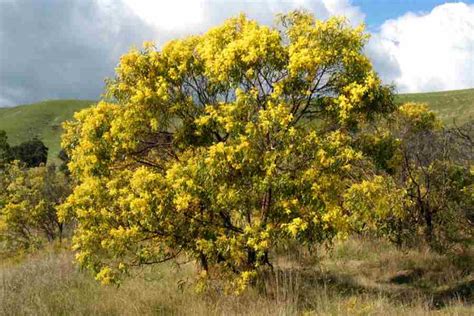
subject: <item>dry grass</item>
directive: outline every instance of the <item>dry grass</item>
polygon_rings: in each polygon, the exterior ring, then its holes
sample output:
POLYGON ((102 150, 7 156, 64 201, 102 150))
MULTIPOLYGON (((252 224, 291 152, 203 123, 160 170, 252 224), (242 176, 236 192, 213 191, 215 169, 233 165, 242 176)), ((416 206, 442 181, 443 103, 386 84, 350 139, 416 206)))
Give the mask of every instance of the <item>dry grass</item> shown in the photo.
POLYGON ((240 314, 263 315, 292 315, 296 314, 323 315, 474 315, 473 299, 474 293, 474 275, 472 271, 472 256, 440 256, 427 251, 400 251, 383 242, 352 239, 337 245, 333 251, 320 250, 317 255, 313 253, 310 260, 305 256, 295 256, 293 252, 278 256, 278 268, 268 274, 260 285, 239 297, 226 296, 216 292, 199 295, 194 292, 191 283, 194 273, 193 264, 183 265, 179 268, 170 264, 146 268, 127 280, 120 288, 99 286, 90 275, 77 269, 72 263, 72 254, 65 250, 49 249, 16 261, 4 261, 0 268, 0 314, 11 315, 235 315, 240 314))

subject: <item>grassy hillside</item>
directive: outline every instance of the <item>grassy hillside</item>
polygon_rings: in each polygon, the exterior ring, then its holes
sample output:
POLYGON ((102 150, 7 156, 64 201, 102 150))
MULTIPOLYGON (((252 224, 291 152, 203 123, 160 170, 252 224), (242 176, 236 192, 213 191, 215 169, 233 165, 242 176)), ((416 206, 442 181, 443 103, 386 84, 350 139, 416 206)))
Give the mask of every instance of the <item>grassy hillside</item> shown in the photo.
MULTIPOLYGON (((27 105, 23 105, 11 108, 0 108, 0 129, 6 130, 12 144, 17 144, 36 136, 43 140, 50 150, 49 155, 50 159, 55 159, 60 149, 60 137, 61 131, 60 124, 64 121, 71 118, 74 112, 88 106, 95 102, 88 100, 58 100, 54 101, 48 101, 27 105)), ((408 94, 400 94, 397 98, 397 102, 406 102, 410 101, 428 103, 431 108, 438 113, 446 124, 452 124, 455 119, 457 124, 461 124, 470 119, 474 119, 474 89, 441 92, 408 94)))
POLYGON ((49 149, 49 159, 55 159, 60 149, 60 145, 61 123, 73 117, 73 113, 92 104, 95 101, 83 100, 57 100, 53 101, 46 101, 29 105, 22 105, 10 108, 0 108, 0 130, 6 130, 10 142, 13 146, 36 136, 41 139, 49 149))
POLYGON ((462 90, 439 92, 424 93, 402 94, 397 97, 398 101, 403 103, 408 101, 414 102, 427 103, 434 111, 438 113, 443 121, 448 125, 453 124, 454 120, 459 125, 466 122, 470 119, 474 119, 474 89, 465 89, 467 90, 462 90))

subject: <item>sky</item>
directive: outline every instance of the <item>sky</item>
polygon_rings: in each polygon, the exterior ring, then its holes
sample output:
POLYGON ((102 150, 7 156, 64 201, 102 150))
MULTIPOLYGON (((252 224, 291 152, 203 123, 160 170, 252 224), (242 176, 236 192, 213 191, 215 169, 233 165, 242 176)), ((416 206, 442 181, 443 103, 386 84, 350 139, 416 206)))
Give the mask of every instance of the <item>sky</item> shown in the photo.
MULTIPOLYGON (((434 7, 451 2, 444 0, 353 0, 352 4, 361 8, 361 10, 365 13, 366 17, 365 22, 368 29, 374 31, 387 20, 399 17, 409 12, 421 14, 428 14, 434 7)), ((464 1, 464 3, 469 3, 474 1, 464 1)))
POLYGON ((365 23, 371 38, 365 49, 380 77, 388 84, 393 83, 398 92, 422 92, 474 88, 474 0, 455 2, 430 0, 192 0, 0 0, 0 106, 10 106, 35 102, 50 99, 98 99, 104 88, 104 78, 113 76, 119 57, 133 46, 141 47, 141 42, 151 40, 160 45, 173 38, 204 32, 208 28, 242 12, 262 23, 272 25, 275 14, 295 9, 305 9, 314 13, 317 18, 324 19, 334 15, 343 15, 348 17, 352 25, 365 23))

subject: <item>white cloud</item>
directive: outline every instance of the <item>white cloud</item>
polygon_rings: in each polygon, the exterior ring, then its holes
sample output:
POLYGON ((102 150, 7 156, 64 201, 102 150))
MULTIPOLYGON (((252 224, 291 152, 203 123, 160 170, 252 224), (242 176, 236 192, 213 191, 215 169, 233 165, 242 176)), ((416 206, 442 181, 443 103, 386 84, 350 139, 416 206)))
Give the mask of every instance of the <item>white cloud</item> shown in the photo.
POLYGON ((323 2, 328 11, 332 15, 342 15, 348 17, 352 25, 357 25, 363 22, 365 18, 365 14, 361 11, 359 7, 352 5, 352 1, 346 0, 323 0, 323 2))
POLYGON ((142 18, 148 23, 162 30, 178 30, 188 28, 192 26, 202 24, 204 21, 204 1, 200 0, 189 1, 187 0, 160 1, 138 0, 123 0, 133 11, 136 14, 142 18))
MULTIPOLYGON (((334 15, 345 15, 353 25, 363 22, 365 17, 358 7, 353 6, 350 0, 245 0, 241 1, 233 0, 185 0, 163 1, 137 0, 123 0, 128 7, 156 30, 156 39, 159 44, 174 37, 203 32, 212 26, 220 24, 226 19, 237 15, 242 12, 262 23, 272 25, 276 14, 283 13, 296 9, 305 9, 314 13, 319 18, 324 19, 334 15)), ((100 0, 104 3, 111 0, 100 0)))
POLYGON ((424 14, 408 13, 396 19, 386 21, 381 27, 380 32, 374 35, 368 47, 368 51, 374 61, 375 67, 386 81, 393 81, 401 92, 412 92, 450 90, 474 87, 474 5, 468 5, 464 3, 450 3, 435 7, 431 12, 424 14))

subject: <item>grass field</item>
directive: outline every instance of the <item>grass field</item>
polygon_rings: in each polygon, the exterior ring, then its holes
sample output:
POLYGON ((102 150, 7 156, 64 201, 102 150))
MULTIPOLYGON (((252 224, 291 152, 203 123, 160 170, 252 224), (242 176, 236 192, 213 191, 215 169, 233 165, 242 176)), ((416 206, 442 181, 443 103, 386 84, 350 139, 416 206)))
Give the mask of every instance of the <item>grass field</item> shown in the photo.
POLYGON ((354 238, 337 244, 332 252, 320 248, 316 255, 306 256, 296 255, 294 251, 279 255, 274 272, 270 272, 259 290, 254 288, 238 297, 224 295, 215 289, 203 294, 196 294, 191 282, 194 276, 195 268, 191 262, 178 266, 170 264, 150 266, 137 271, 118 288, 98 285, 90 275, 74 266, 72 253, 62 248, 52 248, 21 258, 0 263, 0 315, 234 315, 474 315, 474 289, 473 257, 466 254, 462 256, 441 256, 426 250, 399 251, 392 245, 379 241, 354 238))
MULTIPOLYGON (((92 104, 95 101, 83 100, 58 100, 54 101, 48 101, 27 105, 23 105, 11 108, 0 108, 0 128, 6 131, 10 139, 10 143, 14 145, 36 136, 43 140, 49 149, 49 159, 55 160, 60 148, 60 137, 61 131, 60 124, 64 121, 72 118, 73 113, 92 104)), ((449 125, 454 121, 458 124, 462 124, 468 120, 474 118, 474 89, 441 92, 410 94, 402 94, 397 96, 397 102, 406 102, 410 101, 427 103, 435 111, 439 114, 444 122, 449 125)))

